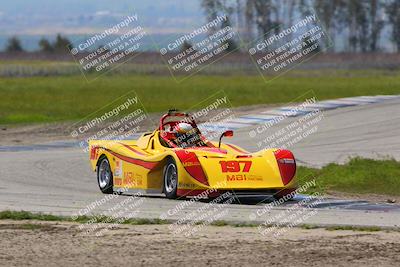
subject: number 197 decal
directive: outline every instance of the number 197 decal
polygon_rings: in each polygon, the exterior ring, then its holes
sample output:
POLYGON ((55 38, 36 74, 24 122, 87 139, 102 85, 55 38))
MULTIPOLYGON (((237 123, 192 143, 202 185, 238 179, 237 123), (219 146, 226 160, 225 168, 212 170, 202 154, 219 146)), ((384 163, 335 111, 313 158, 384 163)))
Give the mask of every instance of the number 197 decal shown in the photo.
POLYGON ((220 161, 221 169, 221 170, 223 173, 230 172, 249 172, 251 167, 252 163, 251 161, 220 161))

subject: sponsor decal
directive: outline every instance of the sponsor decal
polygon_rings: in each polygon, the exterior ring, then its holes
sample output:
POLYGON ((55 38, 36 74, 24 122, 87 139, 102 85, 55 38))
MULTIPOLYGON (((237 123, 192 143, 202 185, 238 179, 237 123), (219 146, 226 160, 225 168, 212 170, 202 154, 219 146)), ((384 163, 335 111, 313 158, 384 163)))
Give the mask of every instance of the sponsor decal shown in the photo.
POLYGON ((136 173, 130 172, 124 172, 124 175, 125 185, 133 186, 135 187, 144 185, 143 184, 143 182, 142 175, 136 173))
POLYGON ((247 180, 252 181, 263 181, 263 180, 262 176, 258 175, 247 175, 247 180))
POLYGON ((263 180, 262 176, 257 175, 241 174, 227 174, 226 176, 226 180, 229 181, 263 181, 263 180))
POLYGON ((178 188, 189 189, 197 188, 198 186, 194 184, 188 183, 178 183, 178 188))
POLYGON ((122 184, 122 178, 115 178, 114 176, 114 185, 117 186, 121 186, 122 184))
POLYGON ((123 171, 122 165, 122 161, 118 159, 116 159, 115 162, 114 176, 117 177, 122 177, 123 171))
POLYGON ((246 181, 247 179, 246 175, 244 174, 234 174, 230 175, 228 174, 226 175, 227 181, 246 181))
POLYGON ((185 162, 183 163, 182 163, 184 167, 196 166, 200 166, 201 164, 198 162, 185 162))

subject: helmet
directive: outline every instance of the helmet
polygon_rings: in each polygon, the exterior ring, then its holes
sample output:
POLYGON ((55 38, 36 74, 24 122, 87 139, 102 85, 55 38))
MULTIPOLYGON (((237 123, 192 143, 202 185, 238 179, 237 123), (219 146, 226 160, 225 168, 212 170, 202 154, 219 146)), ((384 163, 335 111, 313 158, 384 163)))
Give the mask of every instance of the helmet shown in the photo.
POLYGON ((175 127, 175 128, 177 132, 177 133, 184 134, 192 130, 193 128, 191 124, 182 122, 178 124, 175 127))

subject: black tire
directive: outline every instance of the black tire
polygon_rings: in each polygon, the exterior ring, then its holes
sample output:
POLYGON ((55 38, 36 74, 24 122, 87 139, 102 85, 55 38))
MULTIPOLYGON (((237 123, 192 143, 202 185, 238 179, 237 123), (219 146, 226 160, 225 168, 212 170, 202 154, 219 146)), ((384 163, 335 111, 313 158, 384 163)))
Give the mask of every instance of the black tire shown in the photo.
MULTIPOLYGON (((274 200, 278 201, 282 199, 283 198, 285 197, 283 196, 273 195, 274 200)), ((292 197, 288 197, 287 196, 286 201, 290 201, 294 198, 292 197)))
POLYGON ((97 171, 97 180, 100 190, 105 194, 112 194, 113 192, 113 176, 110 164, 106 156, 101 156, 98 162, 97 171))
POLYGON ((286 201, 291 201, 294 197, 295 196, 290 193, 292 192, 286 193, 281 192, 281 193, 274 194, 273 197, 274 199, 278 201, 285 197, 286 201))
POLYGON ((168 158, 166 164, 164 168, 163 177, 164 182, 163 183, 163 191, 168 199, 175 199, 177 198, 178 178, 178 172, 176 164, 174 159, 172 158, 168 158))

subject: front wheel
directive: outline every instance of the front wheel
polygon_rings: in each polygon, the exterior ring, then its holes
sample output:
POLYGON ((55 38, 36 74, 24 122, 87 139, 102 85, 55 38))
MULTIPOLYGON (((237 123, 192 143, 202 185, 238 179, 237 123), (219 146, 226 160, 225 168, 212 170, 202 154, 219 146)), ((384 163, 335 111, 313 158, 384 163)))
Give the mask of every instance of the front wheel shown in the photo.
POLYGON ((99 187, 102 192, 106 194, 109 194, 113 193, 113 176, 109 162, 106 156, 102 156, 104 157, 100 158, 97 170, 97 179, 99 187))
POLYGON ((169 158, 165 167, 163 177, 164 175, 164 186, 163 190, 167 198, 171 199, 175 199, 177 197, 178 177, 178 173, 176 164, 173 158, 169 158))

